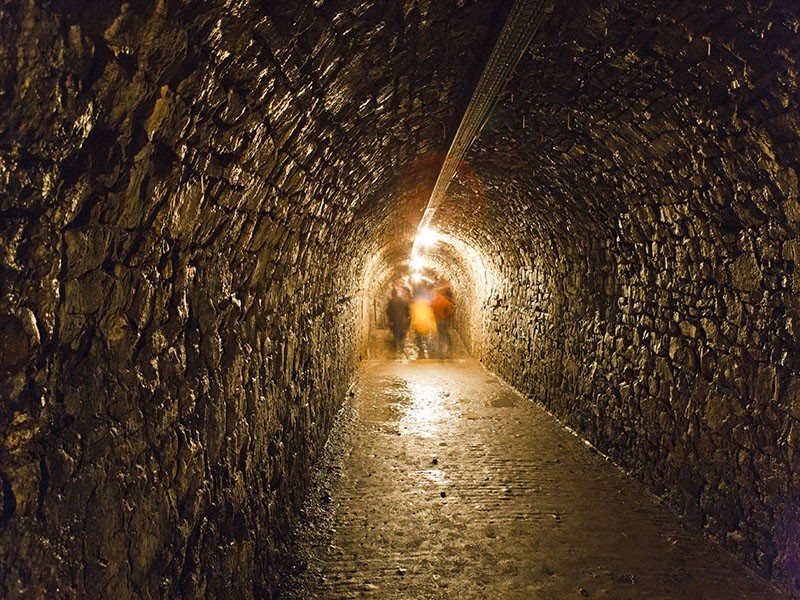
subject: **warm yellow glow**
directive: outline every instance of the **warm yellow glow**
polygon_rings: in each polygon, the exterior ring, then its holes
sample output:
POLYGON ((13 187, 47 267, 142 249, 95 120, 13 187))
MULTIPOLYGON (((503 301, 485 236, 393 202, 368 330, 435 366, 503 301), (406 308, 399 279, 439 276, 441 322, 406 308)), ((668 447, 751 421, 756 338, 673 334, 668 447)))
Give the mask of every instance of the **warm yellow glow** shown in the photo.
POLYGON ((452 420, 452 414, 443 405, 446 391, 436 386, 426 385, 409 382, 408 386, 411 393, 411 404, 407 408, 402 423, 405 429, 421 437, 431 437, 439 431, 446 421, 452 420))
POLYGON ((433 246, 439 239, 439 235, 436 231, 426 228, 424 228, 418 233, 415 245, 425 248, 433 246))
POLYGON ((416 255, 411 257, 410 264, 411 270, 416 272, 420 271, 426 267, 426 262, 424 258, 418 255, 416 255))

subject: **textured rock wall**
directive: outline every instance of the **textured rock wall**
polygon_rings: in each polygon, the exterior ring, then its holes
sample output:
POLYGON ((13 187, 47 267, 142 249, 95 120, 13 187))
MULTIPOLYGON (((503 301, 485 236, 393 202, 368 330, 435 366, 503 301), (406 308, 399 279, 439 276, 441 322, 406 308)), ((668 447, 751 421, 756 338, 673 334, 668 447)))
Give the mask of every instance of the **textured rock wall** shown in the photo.
MULTIPOLYGON (((432 2, 91 2, 18 0, 0 5, 0 434, 0 595, 7 597, 269 597, 292 514, 363 345, 377 283, 405 258, 439 161, 502 3, 459 0, 432 2)), ((763 574, 793 585, 798 575, 800 400, 798 352, 800 213, 798 193, 798 8, 788 3, 580 2, 550 13, 469 158, 437 225, 459 243, 441 259, 469 311, 459 324, 464 338, 494 370, 525 389, 763 574)))
MULTIPOLYGON (((193 47, 189 28, 174 30, 167 8, 124 7, 104 23, 38 9, 32 4, 3 13, 3 39, 18 48, 16 57, 7 52, 4 79, 12 84, 5 95, 3 239, 3 343, 12 349, 3 374, 3 545, 0 588, 4 597, 72 596, 107 597, 251 595, 268 583, 282 548, 282 537, 303 491, 307 470, 349 382, 354 359, 354 313, 344 280, 355 275, 344 267, 316 263, 313 254, 333 230, 332 201, 316 197, 324 187, 320 176, 304 190, 299 163, 276 148, 304 130, 286 113, 276 126, 261 122, 246 107, 245 93, 263 94, 278 83, 244 70, 220 78, 215 62, 229 60, 227 51, 193 47)), ((254 44, 232 17, 223 27, 211 14, 197 17, 197 27, 215 28, 243 53, 254 44)))
POLYGON ((4 357, 0 362, 0 597, 269 597, 293 514, 304 491, 310 467, 350 381, 364 335, 360 283, 369 253, 389 231, 404 245, 396 215, 420 215, 420 199, 402 200, 403 177, 417 157, 440 148, 451 120, 494 2, 407 3, 263 2, 40 2, 20 0, 0 4, 0 343, 4 357), (441 43, 438 62, 427 60, 441 43))
POLYGON ((800 111, 798 104, 798 9, 788 4, 727 6, 675 3, 609 4, 600 10, 580 2, 547 20, 469 159, 484 179, 487 199, 481 217, 459 211, 467 197, 448 207, 449 218, 463 221, 466 233, 480 227, 495 234, 491 239, 465 233, 494 260, 500 277, 486 308, 486 363, 541 402, 759 572, 789 585, 797 585, 800 512, 798 383, 800 338, 798 315, 800 221, 797 178, 800 111))

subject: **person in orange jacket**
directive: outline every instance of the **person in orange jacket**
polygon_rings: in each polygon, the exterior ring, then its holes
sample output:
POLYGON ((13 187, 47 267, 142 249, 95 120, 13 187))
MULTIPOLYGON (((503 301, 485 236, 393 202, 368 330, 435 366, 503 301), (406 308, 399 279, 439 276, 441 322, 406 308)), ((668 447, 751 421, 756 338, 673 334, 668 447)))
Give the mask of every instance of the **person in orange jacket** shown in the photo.
POLYGON ((437 332, 437 328, 435 316, 431 307, 430 299, 424 294, 419 293, 415 295, 410 307, 411 315, 411 326, 415 333, 418 352, 420 357, 426 357, 430 354, 429 345, 432 338, 437 332))
POLYGON ((454 307, 452 297, 452 291, 449 285, 445 285, 438 288, 431 303, 431 307, 436 323, 436 328, 438 336, 438 350, 439 356, 443 358, 449 355, 451 351, 452 342, 450 332, 454 307))

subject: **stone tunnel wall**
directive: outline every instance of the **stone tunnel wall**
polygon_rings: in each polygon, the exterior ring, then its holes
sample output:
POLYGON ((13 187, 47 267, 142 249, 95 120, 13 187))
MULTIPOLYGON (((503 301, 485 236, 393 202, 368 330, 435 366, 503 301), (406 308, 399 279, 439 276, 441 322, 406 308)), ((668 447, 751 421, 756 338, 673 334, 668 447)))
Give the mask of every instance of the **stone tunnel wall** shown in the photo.
MULTIPOLYGON (((407 232, 416 226, 425 197, 404 190, 430 189, 436 172, 414 162, 441 149, 455 125, 461 83, 470 80, 471 49, 484 46, 492 2, 363 2, 349 9, 336 2, 38 2, 22 0, 0 6, 0 240, 0 345, 0 432, 0 593, 6 597, 205 597, 270 595, 288 529, 312 462, 348 384, 365 337, 363 274, 370 256, 388 246, 388 256, 407 256, 407 232)), ((438 212, 459 230, 450 232, 485 259, 492 277, 483 320, 460 325, 489 366, 546 405, 759 571, 791 584, 798 571, 798 342, 798 202, 797 9, 787 4, 577 2, 550 15, 470 157, 469 200, 438 212)))
POLYGON ((735 242, 724 254, 709 241, 716 227, 660 215, 649 228, 629 221, 623 232, 650 230, 639 243, 599 245, 586 254, 578 254, 573 244, 558 244, 550 256, 532 252, 532 265, 507 263, 501 268, 501 285, 488 300, 485 363, 509 379, 638 478, 749 565, 783 583, 794 583, 800 518, 797 501, 800 483, 797 479, 800 423, 796 317, 796 278, 786 274, 794 272, 796 240, 783 243, 766 235, 735 242))
MULTIPOLYGON (((287 86, 271 127, 246 110, 246 93, 265 93, 246 70, 219 76, 226 52, 192 46, 192 31, 170 28, 163 4, 151 13, 132 7, 110 15, 99 38, 90 19, 69 24, 75 15, 54 13, 30 4, 2 14, 2 38, 19 49, 17 56, 4 55, 4 143, 2 227, 3 256, 1 337, 5 355, 2 377, 2 537, 0 597, 187 597, 268 594, 313 459, 347 388, 356 359, 355 281, 357 263, 329 240, 342 232, 351 196, 341 195, 328 174, 310 178, 304 168, 322 159, 321 150, 301 157, 279 149, 291 137, 309 135, 292 114, 298 109, 287 86), (324 246, 343 257, 341 265, 318 264, 313 252, 324 246)), ((219 32, 238 52, 247 53, 248 28, 233 18, 219 32)), ((217 17, 198 15, 198 28, 214 28, 217 17)))
POLYGON ((467 232, 482 227, 496 235, 473 240, 495 259, 499 284, 486 307, 486 364, 530 394, 758 572, 793 587, 800 585, 800 383, 800 304, 800 205, 798 197, 800 110, 798 102, 798 17, 796 5, 746 6, 608 5, 601 9, 578 3, 547 21, 469 160, 486 181, 485 214, 478 220, 450 206, 448 218, 464 222, 467 232))
POLYGON ((456 2, 418 8, 397 3, 271 2, 40 2, 20 0, 0 4, 0 342, 4 359, 0 360, 0 596, 6 598, 271 597, 291 523, 316 456, 350 382, 364 337, 360 280, 370 251, 421 211, 421 199, 397 200, 405 170, 431 179, 429 171, 412 169, 414 159, 438 149, 460 101, 457 97, 493 2, 456 2), (427 60, 440 43, 439 62, 427 60))

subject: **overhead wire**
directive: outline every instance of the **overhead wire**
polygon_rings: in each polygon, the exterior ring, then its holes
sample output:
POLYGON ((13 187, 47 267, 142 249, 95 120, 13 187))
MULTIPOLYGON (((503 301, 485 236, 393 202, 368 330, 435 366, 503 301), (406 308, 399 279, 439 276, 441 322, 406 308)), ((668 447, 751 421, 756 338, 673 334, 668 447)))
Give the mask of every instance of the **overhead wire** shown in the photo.
POLYGON ((516 0, 508 15, 494 48, 485 66, 449 148, 418 226, 412 250, 412 256, 418 254, 420 233, 429 228, 437 209, 443 201, 447 190, 470 147, 488 121, 495 106, 513 71, 524 53, 545 16, 552 6, 552 0, 516 0))

